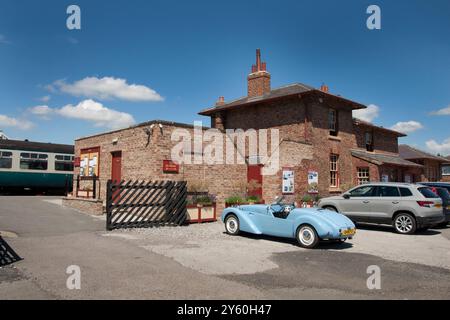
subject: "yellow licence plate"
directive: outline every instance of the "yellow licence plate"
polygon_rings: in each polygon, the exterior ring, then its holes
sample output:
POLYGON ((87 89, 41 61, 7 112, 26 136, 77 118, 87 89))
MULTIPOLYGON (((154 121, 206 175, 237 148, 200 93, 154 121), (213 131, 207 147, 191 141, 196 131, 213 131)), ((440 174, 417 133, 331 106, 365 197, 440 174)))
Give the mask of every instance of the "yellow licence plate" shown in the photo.
POLYGON ((349 229, 341 231, 341 235, 346 236, 354 235, 356 231, 355 229, 349 229))
POLYGON ((443 206, 440 204, 435 204, 436 209, 437 208, 441 208, 443 206))

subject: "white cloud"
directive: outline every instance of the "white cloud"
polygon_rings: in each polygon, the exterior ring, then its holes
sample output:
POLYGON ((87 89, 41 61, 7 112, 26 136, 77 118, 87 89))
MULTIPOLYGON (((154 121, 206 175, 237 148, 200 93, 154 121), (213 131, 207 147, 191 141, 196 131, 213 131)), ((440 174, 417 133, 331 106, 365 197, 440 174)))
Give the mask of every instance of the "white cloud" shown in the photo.
POLYGON ((405 122, 398 122, 393 126, 390 129, 400 132, 408 134, 423 128, 423 125, 420 123, 416 121, 409 121, 405 122))
POLYGON ((41 97, 36 100, 38 100, 42 102, 46 103, 50 101, 51 97, 50 95, 46 95, 46 96, 41 97))
POLYGON ((3 115, 0 114, 0 127, 15 127, 22 130, 26 130, 30 129, 34 126, 33 123, 27 120, 14 118, 3 115))
POLYGON ((450 104, 449 106, 436 111, 431 112, 431 115, 450 115, 450 104))
POLYGON ((432 139, 433 140, 430 140, 426 141, 426 145, 429 150, 434 153, 437 154, 437 153, 445 155, 449 155, 450 153, 450 138, 446 138, 442 143, 439 143, 432 139))
POLYGON ((360 119, 364 121, 372 122, 373 120, 379 116, 380 108, 374 104, 370 104, 366 109, 362 109, 356 110, 353 111, 353 117, 360 119))
POLYGON ((41 106, 36 106, 30 109, 31 113, 37 115, 48 115, 53 112, 53 109, 45 105, 39 105, 41 106))
POLYGON ((83 121, 93 122, 95 126, 106 127, 112 129, 117 129, 127 127, 133 125, 135 121, 132 115, 122 112, 107 108, 100 103, 90 99, 81 102, 76 105, 69 104, 59 108, 51 108, 47 106, 37 106, 30 109, 31 113, 43 117, 47 117, 53 114, 67 118, 85 120, 83 121))
POLYGON ((47 89, 53 92, 58 89, 62 92, 77 96, 83 96, 91 98, 106 99, 119 99, 129 101, 163 101, 164 99, 154 90, 143 85, 130 84, 124 79, 109 77, 98 78, 96 77, 87 77, 71 84, 64 81, 66 80, 57 80, 52 84, 47 86, 47 89))

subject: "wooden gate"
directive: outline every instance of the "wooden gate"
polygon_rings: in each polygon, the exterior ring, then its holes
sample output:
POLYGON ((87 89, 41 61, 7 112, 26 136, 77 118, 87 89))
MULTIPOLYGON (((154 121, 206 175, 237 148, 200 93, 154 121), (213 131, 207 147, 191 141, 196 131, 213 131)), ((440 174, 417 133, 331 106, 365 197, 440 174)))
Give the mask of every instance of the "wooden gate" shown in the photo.
POLYGON ((156 227, 166 225, 180 225, 184 224, 187 218, 187 192, 186 181, 115 181, 109 180, 107 183, 107 201, 106 206, 107 216, 106 229, 111 230, 121 228, 156 227))
POLYGON ((0 267, 2 267, 15 262, 22 260, 23 259, 19 256, 17 254, 7 243, 0 235, 0 267))

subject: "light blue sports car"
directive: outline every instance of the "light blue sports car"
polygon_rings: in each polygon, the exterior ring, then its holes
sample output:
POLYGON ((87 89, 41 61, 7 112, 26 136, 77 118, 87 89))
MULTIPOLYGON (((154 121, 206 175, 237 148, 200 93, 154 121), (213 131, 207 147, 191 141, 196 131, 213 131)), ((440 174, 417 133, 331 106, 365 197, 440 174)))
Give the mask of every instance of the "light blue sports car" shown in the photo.
POLYGON ((226 232, 231 235, 238 235, 240 231, 256 234, 262 234, 281 237, 291 238, 295 238, 300 246, 306 248, 312 248, 316 247, 320 240, 333 240, 344 241, 351 238, 355 235, 356 229, 352 221, 342 214, 323 209, 313 208, 297 208, 292 204, 282 204, 283 197, 271 205, 243 205, 235 207, 226 208, 222 213, 221 218, 225 225, 226 232))

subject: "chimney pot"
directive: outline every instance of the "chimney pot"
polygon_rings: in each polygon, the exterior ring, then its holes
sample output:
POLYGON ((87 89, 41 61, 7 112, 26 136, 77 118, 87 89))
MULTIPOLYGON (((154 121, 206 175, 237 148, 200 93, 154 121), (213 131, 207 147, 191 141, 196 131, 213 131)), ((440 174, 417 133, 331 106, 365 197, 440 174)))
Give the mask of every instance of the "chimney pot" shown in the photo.
POLYGON ((327 93, 329 92, 329 88, 326 84, 322 84, 320 88, 321 91, 327 93))
POLYGON ((224 96, 220 96, 217 101, 216 104, 216 106, 224 105, 225 103, 224 96))

